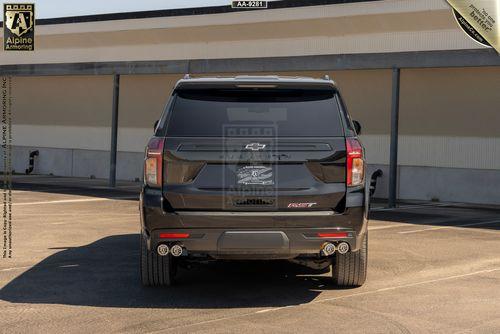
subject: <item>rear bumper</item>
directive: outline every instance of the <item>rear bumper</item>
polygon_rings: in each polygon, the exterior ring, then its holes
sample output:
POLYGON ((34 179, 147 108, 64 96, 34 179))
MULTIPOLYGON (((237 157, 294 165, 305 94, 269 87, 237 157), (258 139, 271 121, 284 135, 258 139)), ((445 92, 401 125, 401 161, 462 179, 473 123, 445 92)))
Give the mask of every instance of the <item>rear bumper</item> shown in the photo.
POLYGON ((277 228, 255 229, 196 229, 168 229, 154 230, 150 238, 151 248, 155 249, 161 243, 171 244, 175 243, 180 244, 184 247, 189 255, 209 255, 214 258, 267 259, 285 259, 292 258, 302 255, 314 255, 319 254, 322 246, 327 240, 336 243, 347 241, 352 249, 357 249, 357 243, 356 234, 350 230, 347 237, 328 239, 316 237, 317 232, 338 232, 338 229, 311 228, 297 228, 291 229, 277 228), (163 239, 159 236, 164 233, 187 233, 190 237, 182 239, 163 239))
POLYGON ((141 197, 141 215, 142 233, 150 249, 155 249, 161 243, 181 243, 190 255, 198 254, 209 255, 215 258, 253 258, 257 259, 276 258, 291 258, 301 255, 313 255, 319 253, 322 245, 327 241, 337 243, 344 241, 348 243, 352 251, 358 250, 362 239, 367 229, 367 218, 365 206, 348 207, 343 213, 336 213, 332 211, 278 212, 257 212, 253 211, 239 212, 183 211, 175 212, 166 212, 162 210, 161 199, 161 193, 156 196, 142 192, 141 197), (177 239, 170 239, 160 238, 161 233, 180 233, 189 234, 189 238, 177 239), (348 236, 340 238, 319 238, 316 233, 332 233, 335 232, 346 232, 348 236))

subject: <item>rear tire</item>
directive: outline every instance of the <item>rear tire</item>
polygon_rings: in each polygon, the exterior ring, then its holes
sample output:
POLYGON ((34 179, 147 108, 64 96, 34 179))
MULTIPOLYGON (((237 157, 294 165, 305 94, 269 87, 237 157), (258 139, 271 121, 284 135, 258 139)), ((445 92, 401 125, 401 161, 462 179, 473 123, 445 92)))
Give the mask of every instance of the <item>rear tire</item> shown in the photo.
POLYGON ((368 241, 368 233, 366 233, 361 244, 361 248, 355 252, 349 252, 345 254, 336 254, 335 259, 332 265, 332 277, 334 284, 343 287, 358 287, 363 285, 366 279, 367 271, 368 241))
POLYGON ((151 251, 147 249, 146 243, 142 235, 140 237, 140 243, 141 253, 140 262, 141 280, 143 286, 170 286, 173 284, 177 267, 175 261, 170 254, 166 256, 159 256, 155 251, 151 251))

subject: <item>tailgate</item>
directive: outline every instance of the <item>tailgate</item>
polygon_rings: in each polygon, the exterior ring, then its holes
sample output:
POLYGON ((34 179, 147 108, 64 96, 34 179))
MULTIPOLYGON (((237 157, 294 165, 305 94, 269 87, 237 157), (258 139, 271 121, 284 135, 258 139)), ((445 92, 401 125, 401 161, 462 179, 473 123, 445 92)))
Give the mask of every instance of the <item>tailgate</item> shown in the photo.
POLYGON ((168 137, 165 143, 163 177, 163 195, 173 210, 255 211, 335 210, 341 204, 346 192, 345 179, 345 165, 346 157, 344 137, 314 138, 248 138, 178 138, 168 137))

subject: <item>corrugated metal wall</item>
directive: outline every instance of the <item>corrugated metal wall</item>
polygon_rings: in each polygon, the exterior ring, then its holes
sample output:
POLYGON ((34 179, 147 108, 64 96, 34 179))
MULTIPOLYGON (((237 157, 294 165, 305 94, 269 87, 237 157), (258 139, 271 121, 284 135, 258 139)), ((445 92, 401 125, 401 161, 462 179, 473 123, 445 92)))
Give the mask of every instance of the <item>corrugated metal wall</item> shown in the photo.
MULTIPOLYGON (((400 129, 399 160, 401 165, 490 169, 500 169, 500 108, 500 68, 491 68, 403 69, 401 76, 400 129)), ((112 78, 108 76, 79 76, 75 77, 19 77, 14 79, 14 144, 24 146, 38 145, 48 147, 108 150, 112 86, 112 78)), ((391 75, 389 70, 362 70, 358 71, 340 71, 327 73, 337 81, 353 117, 363 124, 362 138, 367 148, 367 156, 370 163, 387 165, 389 148, 391 75)), ((151 134, 153 122, 158 118, 179 75, 143 75, 139 76, 122 76, 121 87, 119 125, 119 151, 142 152, 147 137, 151 134)), ((280 74, 322 77, 325 72, 295 72, 280 74)))

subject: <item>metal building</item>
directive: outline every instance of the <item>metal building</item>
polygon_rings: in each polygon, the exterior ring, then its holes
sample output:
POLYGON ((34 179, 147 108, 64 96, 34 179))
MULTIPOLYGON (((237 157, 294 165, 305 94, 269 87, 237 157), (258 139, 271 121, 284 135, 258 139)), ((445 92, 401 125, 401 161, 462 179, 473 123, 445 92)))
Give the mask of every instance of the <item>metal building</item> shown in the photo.
POLYGON ((361 122, 363 129, 362 140, 367 148, 367 159, 372 168, 382 168, 385 172, 376 193, 377 197, 388 197, 391 148, 393 157, 395 193, 399 199, 412 199, 488 203, 500 203, 500 58, 497 53, 474 42, 457 25, 445 0, 390 0, 372 1, 333 0, 329 1, 280 1, 271 3, 268 10, 234 12, 227 6, 110 14, 37 20, 35 52, 0 52, 0 74, 13 76, 13 104, 14 170, 23 171, 27 167, 29 151, 40 150, 35 173, 85 177, 114 178, 113 143, 117 142, 116 179, 132 180, 141 177, 144 146, 175 82, 186 73, 193 75, 276 74, 321 77, 327 74, 340 85, 352 116, 361 122))

